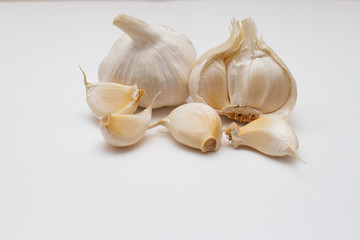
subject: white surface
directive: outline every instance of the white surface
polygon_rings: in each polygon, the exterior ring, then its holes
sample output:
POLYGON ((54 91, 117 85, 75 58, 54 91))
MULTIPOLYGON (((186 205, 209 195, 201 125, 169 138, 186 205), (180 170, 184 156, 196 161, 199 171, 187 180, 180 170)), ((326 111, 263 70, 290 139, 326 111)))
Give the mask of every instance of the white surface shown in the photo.
MULTIPOLYGON (((360 239, 360 210, 359 111, 360 2, 322 2, 263 4, 259 3, 189 2, 132 2, 0 3, 0 144, 0 240, 37 239, 125 239, 129 240, 152 239, 161 240, 188 239, 274 239, 279 240, 360 239), (289 120, 297 133, 300 143, 299 154, 308 164, 303 164, 292 158, 271 158, 249 149, 233 149, 225 138, 219 152, 206 154, 179 145, 166 134, 151 129, 139 144, 125 149, 114 149, 105 143, 85 101, 85 90, 79 64, 84 68, 90 81, 97 81, 97 67, 112 45, 123 33, 112 25, 112 20, 118 13, 126 13, 153 23, 165 24, 186 34, 193 41, 199 56, 210 48, 223 42, 229 35, 228 26, 233 16, 240 19, 250 16, 256 21, 264 39, 286 63, 296 79, 298 87, 298 102, 289 120)), ((166 115, 170 108, 154 112, 154 120, 166 115)))

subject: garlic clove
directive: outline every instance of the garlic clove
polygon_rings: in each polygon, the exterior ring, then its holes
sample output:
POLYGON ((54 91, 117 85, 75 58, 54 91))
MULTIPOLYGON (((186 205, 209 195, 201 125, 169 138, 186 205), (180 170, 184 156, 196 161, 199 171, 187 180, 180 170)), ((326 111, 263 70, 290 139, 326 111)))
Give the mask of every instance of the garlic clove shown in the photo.
POLYGON ((214 61, 209 63, 207 67, 203 69, 202 78, 207 80, 205 81, 200 81, 198 85, 198 91, 199 95, 203 96, 201 101, 212 106, 216 109, 221 109, 225 105, 229 105, 229 100, 227 96, 226 87, 226 71, 225 66, 223 61, 214 61))
POLYGON ((274 51, 267 45, 265 43, 262 38, 261 36, 258 43, 259 48, 265 52, 267 52, 271 57, 283 70, 290 81, 289 84, 290 85, 289 94, 287 99, 283 105, 276 110, 272 112, 271 111, 265 112, 263 113, 266 114, 270 114, 277 115, 282 118, 287 118, 294 108, 296 103, 297 97, 297 87, 295 79, 286 65, 274 51))
POLYGON ((149 129, 158 125, 162 125, 166 127, 175 140, 183 144, 192 148, 199 149, 203 152, 217 151, 220 146, 221 136, 222 131, 221 128, 221 120, 216 111, 207 105, 200 103, 189 103, 180 106, 172 111, 168 116, 155 124, 149 127, 149 129))
POLYGON ((225 134, 227 135, 228 139, 232 141, 234 148, 236 148, 242 145, 248 146, 257 150, 265 154, 272 156, 284 156, 288 155, 297 157, 296 151, 298 148, 298 140, 296 135, 294 131, 288 123, 283 119, 277 116, 273 116, 269 115, 269 116, 262 117, 248 124, 243 127, 240 127, 235 123, 230 124, 228 128, 224 130, 225 134))
POLYGON ((152 106, 156 98, 160 93, 158 93, 153 99, 149 107, 145 109, 141 112, 136 114, 118 114, 120 113, 109 114, 105 116, 100 120, 100 124, 101 132, 105 140, 110 144, 117 147, 124 147, 132 145, 138 142, 144 135, 149 126, 151 120, 152 112, 152 106))
POLYGON ((295 105, 297 92, 295 80, 286 66, 283 62, 275 53, 257 34, 256 24, 250 17, 241 22, 241 27, 237 21, 233 20, 231 34, 228 40, 223 44, 216 48, 212 49, 207 52, 196 61, 191 73, 189 83, 190 93, 193 100, 197 102, 202 102, 211 106, 217 110, 219 114, 225 115, 230 118, 242 122, 250 122, 266 114, 271 114, 286 118, 291 112, 295 105), (222 82, 221 88, 218 82, 222 82), (213 81, 216 77, 217 82, 213 81))
POLYGON ((229 106, 230 102, 227 91, 226 68, 224 60, 227 57, 231 56, 239 48, 240 42, 240 25, 234 18, 231 24, 231 34, 227 41, 219 46, 210 50, 202 56, 196 61, 195 66, 192 70, 189 81, 190 94, 193 100, 197 102, 201 102, 209 105, 218 110, 222 110, 225 106, 229 106))
POLYGON ((143 91, 138 89, 136 85, 130 86, 125 85, 116 83, 91 83, 87 82, 87 78, 85 72, 80 68, 84 76, 84 81, 86 89, 86 96, 87 102, 90 108, 96 117, 100 119, 110 113, 125 114, 130 114, 136 111, 141 97, 143 95, 143 91))
POLYGON ((184 34, 176 32, 167 26, 159 25, 150 25, 143 21, 127 15, 121 14, 115 18, 113 24, 125 33, 113 46, 108 54, 100 64, 98 74, 100 82, 114 82, 129 85, 136 85, 145 91, 146 95, 141 98, 139 105, 143 107, 149 106, 152 98, 160 91, 162 92, 153 107, 158 108, 164 106, 169 106, 178 105, 184 103, 189 96, 188 81, 189 75, 193 64, 196 59, 196 54, 195 49, 191 42, 184 34))

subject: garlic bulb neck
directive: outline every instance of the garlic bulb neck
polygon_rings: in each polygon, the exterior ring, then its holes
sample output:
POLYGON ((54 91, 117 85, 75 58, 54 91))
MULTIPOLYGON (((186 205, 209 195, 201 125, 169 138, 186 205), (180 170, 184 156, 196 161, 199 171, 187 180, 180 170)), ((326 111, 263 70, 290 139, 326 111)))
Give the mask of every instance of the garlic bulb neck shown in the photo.
POLYGON ((258 37, 257 32, 257 28, 255 23, 251 18, 247 18, 241 22, 242 24, 241 33, 243 37, 243 39, 246 45, 250 45, 250 46, 254 47, 256 40, 257 42, 258 37))
POLYGON ((114 19, 114 25, 126 32, 115 43, 101 63, 98 72, 99 82, 111 82, 129 85, 135 85, 146 92, 140 100, 139 106, 144 107, 148 107, 153 97, 161 90, 162 94, 157 100, 153 107, 157 108, 165 106, 172 106, 181 104, 185 102, 189 95, 188 80, 191 69, 196 58, 196 54, 195 49, 190 40, 183 34, 175 31, 169 27, 161 25, 148 24, 141 20, 122 14, 114 19))
POLYGON ((160 36, 155 33, 149 25, 145 22, 139 19, 133 18, 133 17, 122 14, 121 14, 114 19, 113 24, 124 32, 134 41, 136 47, 137 46, 142 46, 155 43, 160 36))

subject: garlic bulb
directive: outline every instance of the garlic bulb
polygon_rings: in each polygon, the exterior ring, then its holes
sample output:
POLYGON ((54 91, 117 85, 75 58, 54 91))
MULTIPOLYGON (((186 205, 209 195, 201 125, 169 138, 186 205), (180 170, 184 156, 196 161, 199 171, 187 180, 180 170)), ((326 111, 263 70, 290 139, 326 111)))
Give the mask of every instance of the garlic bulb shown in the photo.
POLYGON ((231 24, 232 27, 230 36, 226 42, 219 46, 210 50, 198 59, 191 73, 189 83, 190 93, 193 101, 206 103, 216 109, 219 113, 227 116, 232 119, 242 122, 250 122, 258 118, 264 114, 275 114, 283 117, 287 117, 293 109, 296 101, 297 91, 295 80, 286 66, 270 47, 267 46, 260 36, 258 37, 255 23, 252 19, 248 18, 241 22, 241 28, 238 21, 233 20, 231 24))
POLYGON ((297 156, 296 151, 298 148, 298 140, 296 134, 288 123, 280 117, 268 115, 269 116, 262 117, 248 124, 243 127, 239 127, 236 123, 233 123, 226 129, 224 131, 228 138, 228 139, 232 141, 234 147, 236 148, 239 146, 243 145, 251 147, 265 154, 272 156, 283 156, 288 155, 293 156, 297 156))
POLYGON ((192 148, 200 149, 202 152, 215 151, 220 147, 221 133, 222 133, 221 126, 221 119, 217 112, 212 108, 207 105, 200 103, 187 103, 175 109, 165 118, 150 127, 151 128, 160 124, 166 127, 174 138, 181 143, 192 148))
POLYGON ((132 145, 138 142, 144 135, 149 126, 151 120, 152 112, 152 106, 156 98, 160 93, 158 93, 153 99, 149 107, 139 113, 135 114, 109 114, 104 117, 100 120, 100 124, 101 132, 105 140, 110 144, 117 147, 124 147, 132 145))
POLYGON ((125 114, 130 114, 136 111, 141 97, 144 91, 138 89, 136 85, 130 86, 125 85, 116 83, 88 83, 86 75, 84 71, 80 68, 84 76, 84 81, 86 89, 86 99, 88 104, 94 115, 100 119, 106 115, 110 113, 125 114))
POLYGON ((113 46, 108 54, 99 66, 98 76, 100 82, 115 82, 128 85, 136 85, 146 93, 140 100, 140 107, 148 107, 152 99, 158 92, 162 92, 153 107, 158 108, 164 106, 169 106, 183 104, 189 95, 188 84, 188 79, 192 66, 196 59, 196 53, 193 45, 190 41, 184 34, 176 32, 168 27, 161 25, 149 25, 143 21, 123 14, 115 18, 113 24, 125 32, 125 33, 113 46))

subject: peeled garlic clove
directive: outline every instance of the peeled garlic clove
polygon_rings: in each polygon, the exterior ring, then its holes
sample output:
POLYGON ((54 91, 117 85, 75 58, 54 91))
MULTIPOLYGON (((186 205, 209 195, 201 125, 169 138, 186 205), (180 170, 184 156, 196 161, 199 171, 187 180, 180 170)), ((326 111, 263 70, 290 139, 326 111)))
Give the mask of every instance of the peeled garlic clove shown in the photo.
POLYGON ((288 123, 283 119, 277 116, 272 116, 268 116, 262 117, 248 124, 243 127, 239 127, 236 123, 232 123, 228 128, 224 130, 226 135, 227 135, 228 139, 232 141, 234 148, 236 148, 242 145, 248 146, 253 148, 265 154, 272 156, 284 156, 288 155, 293 156, 297 156, 296 151, 298 148, 298 140, 296 135, 294 131, 288 123))
POLYGON ((130 86, 114 83, 88 83, 85 72, 80 68, 84 76, 84 80, 86 89, 86 96, 87 102, 94 115, 100 119, 110 113, 126 114, 130 114, 136 111, 141 97, 144 91, 138 89, 136 85, 130 86))
POLYGON ((153 99, 149 107, 139 113, 135 114, 120 114, 116 113, 107 115, 100 120, 100 124, 101 132, 105 140, 110 144, 117 147, 124 147, 132 145, 138 142, 144 135, 149 126, 151 120, 152 112, 152 106, 156 97, 160 94, 158 93, 153 99))
POLYGON ((166 127, 174 138, 181 143, 192 148, 200 149, 202 152, 215 151, 220 147, 221 133, 221 120, 216 111, 207 105, 200 103, 189 103, 178 107, 171 112, 168 117, 149 127, 151 128, 160 124, 166 127))
POLYGON ((115 18, 113 24, 125 32, 125 33, 113 46, 108 54, 100 65, 98 74, 100 82, 114 82, 129 85, 136 85, 145 91, 146 95, 141 98, 139 106, 144 107, 148 107, 153 97, 160 91, 162 92, 153 107, 158 108, 164 106, 169 106, 183 104, 189 95, 188 84, 188 78, 193 64, 196 58, 196 53, 194 47, 188 38, 184 34, 176 32, 168 27, 161 25, 149 25, 144 21, 122 14, 115 18))
POLYGON ((296 84, 294 79, 287 67, 271 48, 267 46, 260 36, 258 37, 255 23, 250 17, 241 22, 240 31, 237 24, 233 21, 231 35, 224 45, 233 47, 225 48, 217 47, 221 51, 216 53, 212 50, 204 54, 207 57, 201 57, 196 63, 190 76, 189 85, 191 96, 194 101, 205 102, 216 109, 219 113, 241 122, 250 122, 258 118, 264 114, 272 114, 287 117, 291 112, 295 106, 297 93, 296 84), (226 95, 222 86, 219 91, 221 93, 216 97, 217 88, 217 84, 213 84, 213 79, 205 76, 219 76, 219 71, 212 67, 215 62, 219 62, 225 66, 221 77, 217 77, 218 81, 226 82, 221 85, 226 86, 226 95), (201 87, 209 85, 206 89, 201 87), (216 98, 216 101, 211 99, 216 98))

